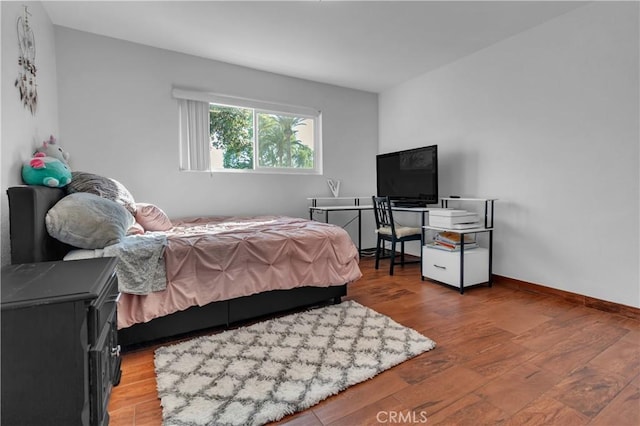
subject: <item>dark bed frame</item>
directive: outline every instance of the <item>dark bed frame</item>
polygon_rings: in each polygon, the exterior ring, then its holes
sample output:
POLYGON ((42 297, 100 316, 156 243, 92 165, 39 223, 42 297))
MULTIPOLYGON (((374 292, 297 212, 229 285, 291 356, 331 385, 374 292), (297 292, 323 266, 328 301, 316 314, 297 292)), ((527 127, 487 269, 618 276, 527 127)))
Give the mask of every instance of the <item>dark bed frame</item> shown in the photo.
MULTIPOLYGON (((119 343, 126 348, 213 327, 228 327, 232 324, 284 311, 333 302, 340 303, 342 297, 347 295, 347 284, 326 287, 301 287, 288 290, 276 290, 234 299, 215 302, 202 306, 194 307, 123 329, 118 331, 119 343)), ((8 188, 7 192, 9 200, 11 249, 11 260, 13 264, 29 263, 61 260, 73 247, 60 242, 49 235, 46 229, 45 218, 47 211, 58 201, 66 195, 63 189, 40 186, 18 186, 8 188)))

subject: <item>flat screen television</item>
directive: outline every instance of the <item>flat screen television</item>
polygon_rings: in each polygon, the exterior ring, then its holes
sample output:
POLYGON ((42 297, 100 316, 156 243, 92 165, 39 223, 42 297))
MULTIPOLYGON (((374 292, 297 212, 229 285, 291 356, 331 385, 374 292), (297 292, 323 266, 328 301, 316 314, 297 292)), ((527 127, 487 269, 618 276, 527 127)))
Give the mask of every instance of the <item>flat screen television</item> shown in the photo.
POLYGON ((438 174, 437 145, 376 155, 377 192, 378 196, 389 196, 395 205, 414 206, 421 206, 438 203, 438 174))

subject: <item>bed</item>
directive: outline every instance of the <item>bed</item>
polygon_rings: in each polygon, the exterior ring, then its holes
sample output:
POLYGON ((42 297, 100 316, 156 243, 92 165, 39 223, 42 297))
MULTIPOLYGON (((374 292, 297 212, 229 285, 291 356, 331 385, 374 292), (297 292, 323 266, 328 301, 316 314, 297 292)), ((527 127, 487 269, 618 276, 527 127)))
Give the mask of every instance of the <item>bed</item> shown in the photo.
MULTIPOLYGON (((223 326, 297 308, 328 303, 339 303, 347 291, 347 285, 361 276, 358 264, 358 252, 347 233, 339 227, 305 219, 274 216, 260 216, 249 218, 193 218, 175 221, 175 227, 167 235, 167 249, 164 254, 167 265, 165 290, 142 295, 123 293, 118 303, 118 332, 120 344, 125 348, 207 328, 223 326), (195 276, 199 286, 195 289, 184 285, 195 276), (234 251, 234 266, 225 254, 234 251), (182 267, 169 269, 169 262, 179 263, 182 267)), ((12 264, 61 260, 76 248, 50 237, 45 224, 46 213, 68 194, 63 189, 38 186, 16 186, 8 189, 12 264)))

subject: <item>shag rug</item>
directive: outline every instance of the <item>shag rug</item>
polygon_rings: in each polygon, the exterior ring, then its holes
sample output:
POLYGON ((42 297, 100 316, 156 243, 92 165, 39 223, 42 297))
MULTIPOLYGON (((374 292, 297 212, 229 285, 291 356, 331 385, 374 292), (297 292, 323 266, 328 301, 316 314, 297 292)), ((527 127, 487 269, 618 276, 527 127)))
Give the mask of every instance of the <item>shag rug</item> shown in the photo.
POLYGON ((195 338, 186 342, 159 348, 155 351, 155 366, 159 395, 161 399, 164 425, 258 425, 277 420, 289 414, 306 409, 350 386, 366 380, 410 358, 434 348, 436 344, 427 337, 353 301, 302 312, 209 336, 195 338))

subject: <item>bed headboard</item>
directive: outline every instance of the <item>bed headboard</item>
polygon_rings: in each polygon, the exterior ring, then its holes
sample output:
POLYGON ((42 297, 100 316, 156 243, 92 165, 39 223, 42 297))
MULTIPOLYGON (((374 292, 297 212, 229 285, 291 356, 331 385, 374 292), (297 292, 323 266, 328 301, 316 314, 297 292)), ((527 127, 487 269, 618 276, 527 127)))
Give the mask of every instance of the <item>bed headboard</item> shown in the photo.
POLYGON ((45 219, 48 210, 58 201, 66 195, 64 189, 41 186, 29 186, 25 185, 7 188, 9 203, 11 258, 12 264, 61 260, 72 247, 53 238, 49 235, 46 228, 45 219))

